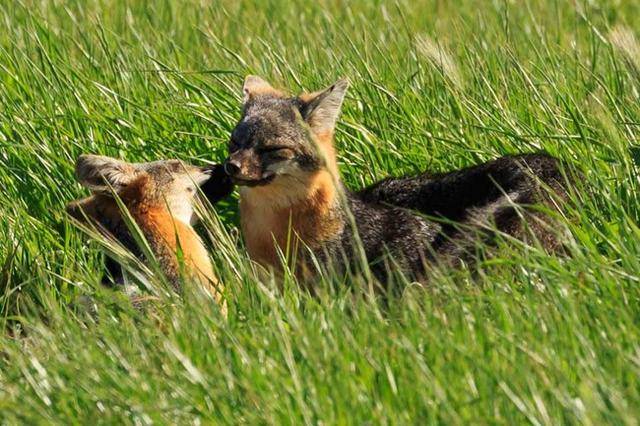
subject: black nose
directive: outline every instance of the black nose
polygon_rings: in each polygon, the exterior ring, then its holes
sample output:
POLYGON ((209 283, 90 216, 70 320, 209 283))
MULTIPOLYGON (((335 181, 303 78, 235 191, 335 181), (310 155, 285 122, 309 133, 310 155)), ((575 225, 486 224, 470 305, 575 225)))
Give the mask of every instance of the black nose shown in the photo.
POLYGON ((228 159, 225 163, 224 165, 224 169, 227 174, 232 177, 237 175, 240 171, 240 165, 237 161, 228 159))

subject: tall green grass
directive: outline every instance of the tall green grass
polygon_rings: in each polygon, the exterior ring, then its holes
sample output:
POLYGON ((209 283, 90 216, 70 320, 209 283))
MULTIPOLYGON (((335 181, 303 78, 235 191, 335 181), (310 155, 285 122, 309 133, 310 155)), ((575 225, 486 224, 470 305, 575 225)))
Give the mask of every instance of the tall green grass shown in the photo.
POLYGON ((637 29, 640 4, 630 1, 336 1, 69 1, 6 1, 0 5, 0 301, 0 419, 4 423, 322 423, 534 423, 637 424, 640 413, 640 212, 638 168, 640 163, 640 41, 637 29), (411 286, 384 304, 351 290, 366 287, 366 277, 323 276, 318 297, 311 297, 288 279, 283 284, 261 276, 247 259, 236 230, 237 214, 233 199, 216 207, 222 226, 209 216, 202 233, 212 235, 212 256, 230 297, 228 322, 197 290, 188 288, 183 297, 167 296, 139 312, 120 294, 99 287, 103 254, 64 217, 65 203, 86 193, 73 179, 73 162, 80 153, 100 153, 136 161, 175 157, 195 162, 223 160, 227 137, 239 115, 242 78, 252 72, 293 91, 318 89, 345 75, 352 83, 336 137, 342 177, 350 188, 358 188, 379 178, 425 170, 446 171, 515 152, 547 151, 584 169, 584 188, 566 222, 571 257, 551 257, 535 247, 504 241, 503 249, 472 271, 437 269, 426 291, 411 286))

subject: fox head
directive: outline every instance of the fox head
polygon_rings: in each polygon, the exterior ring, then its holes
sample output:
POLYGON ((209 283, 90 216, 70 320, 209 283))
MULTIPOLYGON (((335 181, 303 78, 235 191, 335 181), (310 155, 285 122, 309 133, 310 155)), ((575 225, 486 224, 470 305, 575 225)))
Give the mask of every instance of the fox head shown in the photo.
POLYGON ((75 170, 78 181, 94 193, 91 197, 75 201, 67 205, 67 212, 81 221, 86 215, 96 220, 101 221, 106 218, 96 217, 106 210, 118 209, 113 196, 114 191, 120 198, 128 209, 137 208, 147 209, 158 208, 167 209, 172 216, 185 223, 190 224, 194 222, 193 203, 199 187, 205 184, 215 172, 214 167, 197 167, 178 160, 167 160, 144 163, 129 163, 105 156, 91 155, 81 155, 77 160, 75 170), (110 208, 105 205, 111 204, 110 208))
POLYGON ((332 172, 336 172, 334 149, 332 145, 332 138, 336 123, 348 85, 347 80, 340 80, 328 88, 318 92, 291 97, 286 95, 270 86, 267 82, 256 76, 248 76, 243 84, 244 102, 242 116, 232 133, 229 143, 229 155, 225 163, 225 170, 237 184, 247 186, 264 186, 276 181, 288 178, 298 181, 319 170, 326 169, 332 172))

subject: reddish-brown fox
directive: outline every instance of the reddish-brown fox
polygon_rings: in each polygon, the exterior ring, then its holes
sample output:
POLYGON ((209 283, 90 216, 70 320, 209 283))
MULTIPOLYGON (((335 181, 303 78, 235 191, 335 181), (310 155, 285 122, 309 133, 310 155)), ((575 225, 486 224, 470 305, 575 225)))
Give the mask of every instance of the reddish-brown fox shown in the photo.
MULTIPOLYGON (((220 194, 230 192, 231 186, 219 167, 198 167, 186 164, 178 160, 171 160, 132 164, 104 156, 83 155, 78 158, 76 165, 76 176, 80 183, 92 191, 92 196, 72 202, 67 206, 67 212, 80 221, 91 221, 116 238, 136 255, 142 258, 142 253, 135 243, 126 224, 113 193, 117 194, 142 232, 166 276, 176 288, 180 288, 181 269, 187 277, 198 281, 222 304, 222 297, 220 284, 214 273, 209 255, 202 241, 192 226, 196 219, 193 206, 199 187, 215 185, 212 176, 219 180, 220 194), (182 254, 182 264, 178 256, 179 250, 182 254)), ((110 261, 108 267, 116 283, 122 278, 119 266, 110 261)), ((224 313, 224 303, 221 307, 224 313)))

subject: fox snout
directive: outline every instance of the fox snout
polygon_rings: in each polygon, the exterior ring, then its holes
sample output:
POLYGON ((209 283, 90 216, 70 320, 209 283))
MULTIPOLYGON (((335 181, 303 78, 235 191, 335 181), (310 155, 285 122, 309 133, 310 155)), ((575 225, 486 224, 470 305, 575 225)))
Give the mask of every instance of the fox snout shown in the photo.
POLYGON ((245 149, 234 152, 228 157, 224 163, 224 169, 227 174, 236 184, 249 186, 262 185, 269 183, 275 177, 275 173, 264 170, 261 160, 257 154, 248 149, 245 149))

